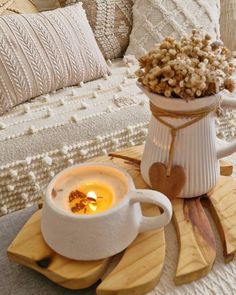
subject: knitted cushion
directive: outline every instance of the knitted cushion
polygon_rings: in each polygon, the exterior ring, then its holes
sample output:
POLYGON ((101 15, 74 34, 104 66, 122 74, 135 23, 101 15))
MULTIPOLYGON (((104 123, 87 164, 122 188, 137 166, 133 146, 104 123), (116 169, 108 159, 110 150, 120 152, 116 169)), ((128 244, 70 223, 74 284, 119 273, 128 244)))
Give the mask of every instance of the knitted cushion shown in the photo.
POLYGON ((0 16, 5 15, 16 13, 33 13, 37 12, 37 10, 34 4, 31 0, 0 0, 0 16))
POLYGON ((221 12, 220 23, 221 37, 226 46, 230 49, 234 51, 236 51, 236 29, 235 31, 236 23, 236 1, 234 0, 221 0, 221 12))
MULTIPOLYGON (((123 56, 129 42, 129 36, 131 31, 132 25, 132 12, 133 0, 115 0, 117 1, 109 0, 80 0, 83 4, 85 10, 90 24, 93 30, 96 39, 101 50, 103 54, 106 59, 112 59, 123 56)), ((62 5, 73 3, 77 0, 60 0, 62 5)))
POLYGON ((152 48, 154 44, 160 42, 165 37, 171 35, 178 39, 184 35, 189 34, 193 28, 203 27, 214 39, 219 37, 219 15, 220 13, 219 0, 211 0, 207 1, 195 0, 167 0, 163 1, 155 0, 135 0, 133 8, 133 20, 134 22, 132 32, 130 38, 130 44, 125 54, 133 54, 139 57, 144 54, 152 48))
POLYGON ((57 89, 77 84, 82 81, 87 81, 96 79, 107 73, 108 69, 105 61, 97 45, 83 9, 79 3, 72 7, 62 8, 52 11, 35 14, 8 16, 4 16, 0 18, 0 26, 1 30, 0 41, 0 113, 4 112, 13 106, 42 94, 49 93, 57 89))

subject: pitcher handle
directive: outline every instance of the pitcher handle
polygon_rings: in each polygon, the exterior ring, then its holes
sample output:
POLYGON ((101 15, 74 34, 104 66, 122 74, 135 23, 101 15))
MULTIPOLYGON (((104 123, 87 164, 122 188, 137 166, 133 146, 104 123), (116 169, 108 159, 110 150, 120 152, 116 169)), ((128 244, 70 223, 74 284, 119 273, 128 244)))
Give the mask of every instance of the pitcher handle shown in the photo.
POLYGON ((216 140, 217 158, 218 160, 225 157, 229 156, 234 153, 236 152, 236 140, 235 140, 231 142, 227 142, 218 138, 216 140))

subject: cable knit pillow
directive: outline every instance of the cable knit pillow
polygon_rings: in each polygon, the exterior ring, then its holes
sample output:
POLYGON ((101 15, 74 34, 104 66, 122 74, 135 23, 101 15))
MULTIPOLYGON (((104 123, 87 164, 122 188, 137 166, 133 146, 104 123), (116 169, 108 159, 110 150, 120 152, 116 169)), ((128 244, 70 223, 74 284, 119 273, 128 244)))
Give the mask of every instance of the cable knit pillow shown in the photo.
POLYGON ((185 35, 190 33, 192 29, 201 27, 207 31, 214 39, 219 37, 219 25, 220 5, 219 0, 209 0, 205 1, 195 0, 167 0, 163 1, 157 0, 135 0, 133 8, 133 28, 130 37, 130 44, 125 54, 134 54, 137 58, 149 51, 155 44, 160 42, 165 37, 171 35, 178 39, 185 35))
MULTIPOLYGON (((90 24, 94 33, 96 39, 101 50, 103 54, 106 59, 112 59, 123 56, 128 46, 129 42, 129 37, 132 27, 132 12, 133 0, 78 0, 83 3, 83 7, 85 10, 90 24)), ((65 5, 74 3, 77 0, 59 0, 61 5, 65 5)))
POLYGON ((97 45, 83 9, 79 3, 75 5, 51 11, 36 14, 14 15, 0 17, 0 114, 16 105, 39 95, 48 93, 61 88, 77 84, 82 81, 87 81, 96 79, 107 73, 108 69, 105 61, 97 45))

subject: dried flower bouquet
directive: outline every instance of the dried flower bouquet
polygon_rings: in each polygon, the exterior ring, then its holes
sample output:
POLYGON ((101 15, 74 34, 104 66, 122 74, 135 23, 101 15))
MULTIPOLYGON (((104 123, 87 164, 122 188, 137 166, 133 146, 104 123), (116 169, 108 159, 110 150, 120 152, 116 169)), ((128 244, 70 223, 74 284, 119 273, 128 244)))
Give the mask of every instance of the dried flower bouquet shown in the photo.
POLYGON ((172 37, 166 37, 161 44, 157 44, 155 48, 146 55, 142 56, 139 60, 140 68, 135 72, 138 77, 138 81, 150 91, 167 97, 180 98, 187 100, 213 95, 224 89, 233 92, 235 85, 231 77, 235 69, 235 67, 232 61, 233 57, 231 53, 221 42, 217 41, 212 42, 210 36, 198 30, 193 30, 191 36, 182 38, 181 41, 177 41, 172 37))

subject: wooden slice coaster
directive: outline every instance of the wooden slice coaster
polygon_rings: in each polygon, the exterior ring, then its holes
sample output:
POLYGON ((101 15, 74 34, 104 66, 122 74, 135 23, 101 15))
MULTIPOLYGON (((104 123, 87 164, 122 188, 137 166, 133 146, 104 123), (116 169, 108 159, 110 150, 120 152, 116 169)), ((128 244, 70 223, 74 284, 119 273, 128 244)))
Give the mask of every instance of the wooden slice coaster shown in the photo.
POLYGON ((82 262, 68 259, 56 253, 48 247, 43 238, 41 233, 40 226, 41 214, 42 210, 38 210, 26 223, 18 234, 8 249, 8 257, 13 261, 31 268, 41 273, 54 282, 66 288, 75 289, 86 288, 97 282, 104 272, 110 259, 100 260, 101 261, 82 262))
POLYGON ((214 188, 212 192, 208 193, 209 200, 208 204, 212 215, 215 221, 220 234, 224 251, 225 262, 229 262, 236 258, 236 180, 230 177, 225 176, 221 176, 220 180, 216 187, 214 188))
MULTIPOLYGON (((152 231, 140 234, 137 238, 126 250, 123 257, 117 266, 97 288, 97 295, 118 294, 144 294, 153 289, 157 284, 161 275, 165 257, 165 238, 163 229, 152 231)), ((144 216, 152 216, 157 215, 157 208, 147 205, 143 207, 144 216)))
MULTIPOLYGON (((32 216, 19 233, 8 249, 8 255, 11 260, 29 267, 39 272, 58 284, 67 288, 74 289, 86 288, 102 278, 111 260, 107 259, 93 262, 84 262, 69 260, 57 254, 49 248, 43 239, 40 230, 40 220, 41 212, 40 210, 32 216)), ((214 236, 201 202, 201 197, 192 199, 177 199, 173 201, 174 222, 179 242, 179 256, 175 279, 176 284, 187 283, 200 278, 210 272, 216 253, 214 236)), ((141 234, 136 239, 125 251, 120 261, 110 274, 105 277, 97 289, 97 295, 112 295, 143 294, 152 290, 159 280, 164 263, 165 253, 165 244, 164 229, 154 231, 141 234)), ((221 177, 219 184, 203 199, 206 199, 221 235, 225 250, 226 262, 236 257, 236 181, 229 177, 221 177)), ((93 159, 89 162, 111 162, 126 169, 133 179, 137 188, 147 188, 141 176, 139 168, 143 147, 135 147, 118 153, 118 154, 127 158, 121 159, 114 157, 101 157, 93 159)), ((159 214, 159 208, 148 205, 143 205, 143 214, 148 216, 159 214)), ((221 161, 221 175, 228 175, 232 174, 232 165, 221 161)))
MULTIPOLYGON (((71 289, 78 289, 85 288, 92 285, 100 279, 101 279, 106 270, 110 260, 109 258, 101 261, 82 262, 68 259, 57 254, 48 247, 41 234, 40 227, 41 209, 31 217, 16 237, 8 249, 8 255, 11 260, 31 268, 41 273, 51 280, 64 287, 71 289)), ((97 294, 102 295, 121 294, 143 294, 153 289, 159 280, 164 263, 165 253, 165 243, 164 230, 160 229, 140 234, 136 239, 126 250, 118 265, 115 268, 102 282, 97 290, 97 294)), ((126 169, 130 173, 133 178, 137 188, 143 188, 147 187, 142 178, 139 171, 139 167, 131 163, 127 163, 120 159, 112 159, 107 157, 93 159, 93 162, 112 162, 126 169)), ((160 212, 157 207, 149 205, 143 205, 143 215, 150 216, 158 215, 160 212)), ((134 150, 135 157, 140 154, 138 150, 134 150)), ((132 149, 131 154, 133 155, 132 149)))
MULTIPOLYGON (((40 228, 41 210, 37 210, 28 221, 21 230, 8 249, 8 257, 13 261, 31 268, 41 273, 54 282, 64 287, 71 289, 80 289, 88 287, 92 285, 100 279, 104 273, 110 261, 110 258, 104 260, 83 262, 68 259, 56 253, 48 247, 43 239, 40 228)), ((125 295, 125 290, 135 290, 136 294, 141 294, 153 289, 159 280, 164 262, 165 252, 165 246, 164 231, 162 229, 140 234, 137 238, 126 250, 120 262, 113 272, 102 282, 98 289, 98 294, 114 294, 113 291, 122 289, 125 295), (127 283, 127 277, 132 278, 127 283)), ((149 216, 159 214, 159 209, 149 205, 144 208, 144 215, 149 216)))
POLYGON ((214 262, 216 255, 216 249, 215 238, 205 212, 201 204, 200 198, 194 198, 192 199, 177 199, 172 202, 173 206, 174 218, 173 217, 179 243, 179 256, 175 278, 175 283, 178 285, 191 282, 204 276, 210 271, 214 262))
MULTIPOLYGON (((190 282, 201 278, 210 272, 216 257, 216 247, 214 234, 212 230, 200 200, 207 201, 203 203, 210 207, 215 221, 224 220, 223 216, 219 216, 219 209, 216 213, 215 208, 212 204, 217 196, 219 197, 219 189, 221 185, 219 184, 212 193, 212 197, 209 202, 207 196, 190 199, 177 199, 172 202, 173 208, 173 219, 179 243, 179 255, 175 278, 174 279, 176 284, 178 285, 190 282)), ((232 181, 232 177, 225 177, 231 175, 233 171, 233 165, 227 162, 220 160, 220 172, 228 181, 232 181)), ((228 237, 227 226, 221 229, 220 222, 217 222, 217 226, 221 233, 223 244, 225 244, 225 236, 228 237)), ((236 231, 234 234, 234 252, 236 249, 236 231)), ((236 201, 234 206, 235 215, 236 217, 236 201)), ((232 189, 233 182, 236 188, 236 182, 234 179, 231 187, 232 189)), ((231 222, 231 226, 235 227, 231 222)), ((228 243, 231 245, 232 241, 228 243)), ((231 192, 231 198, 232 196, 232 190, 231 192)))

